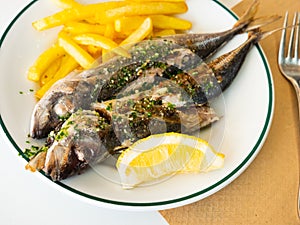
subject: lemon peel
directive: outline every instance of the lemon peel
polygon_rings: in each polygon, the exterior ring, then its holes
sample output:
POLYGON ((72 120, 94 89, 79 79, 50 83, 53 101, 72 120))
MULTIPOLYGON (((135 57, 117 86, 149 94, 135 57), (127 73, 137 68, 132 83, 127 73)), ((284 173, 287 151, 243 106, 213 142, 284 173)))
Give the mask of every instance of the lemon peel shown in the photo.
POLYGON ((137 186, 143 183, 158 181, 159 178, 178 173, 194 173, 207 172, 218 169, 223 167, 225 156, 221 153, 217 152, 207 141, 193 136, 170 132, 172 133, 158 134, 149 136, 136 142, 119 156, 116 165, 121 181, 122 187, 125 189, 129 189, 137 186))

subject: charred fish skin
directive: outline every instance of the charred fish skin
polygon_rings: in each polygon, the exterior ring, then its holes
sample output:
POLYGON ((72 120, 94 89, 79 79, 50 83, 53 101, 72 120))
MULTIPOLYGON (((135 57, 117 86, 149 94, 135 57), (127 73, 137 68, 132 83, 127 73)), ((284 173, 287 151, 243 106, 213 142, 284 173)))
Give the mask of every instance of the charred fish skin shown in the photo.
POLYGON ((258 42, 262 37, 262 33, 259 32, 255 33, 250 33, 248 38, 245 42, 235 49, 215 59, 208 63, 208 65, 213 71, 218 85, 207 85, 209 86, 205 91, 205 96, 212 97, 218 95, 220 90, 225 91, 230 85, 238 74, 240 69, 244 62, 246 57, 253 46, 258 43, 258 42))
POLYGON ((196 104, 205 104, 209 101, 219 96, 230 86, 233 81, 237 76, 249 52, 254 45, 260 40, 269 34, 262 33, 259 30, 255 32, 250 32, 247 40, 235 49, 216 58, 205 64, 205 69, 202 73, 198 73, 198 69, 189 71, 189 75, 181 74, 182 78, 177 80, 183 81, 192 80, 189 82, 191 85, 192 95, 191 95, 193 99, 196 104))
POLYGON ((146 89, 129 96, 125 96, 119 99, 115 99, 105 102, 93 104, 94 109, 98 111, 101 115, 105 115, 109 117, 115 133, 121 143, 132 143, 140 139, 156 133, 175 132, 184 132, 191 133, 212 123, 218 120, 218 117, 213 109, 207 105, 203 105, 199 106, 194 104, 192 100, 185 90, 179 87, 171 81, 162 79, 161 82, 153 86, 151 90, 146 89))
MULTIPOLYGON (((170 79, 176 82, 181 84, 183 89, 187 91, 192 88, 191 79, 186 79, 184 82, 181 78, 180 74, 185 74, 182 69, 179 69, 178 66, 170 65, 166 62, 157 61, 149 61, 136 63, 130 65, 123 68, 111 77, 103 86, 98 97, 99 102, 113 99, 117 97, 121 97, 125 95, 134 94, 137 90, 133 90, 130 92, 124 90, 133 82, 137 82, 137 86, 142 86, 138 84, 141 77, 146 77, 154 83, 146 82, 144 84, 144 88, 147 88, 147 86, 153 86, 160 82, 159 79, 160 78, 170 79)), ((203 63, 201 59, 196 63, 200 64, 203 63)), ((197 62, 194 59, 193 62, 197 62)))
POLYGON ((197 33, 181 34, 166 36, 162 38, 165 40, 170 41, 175 44, 186 47, 196 54, 204 60, 212 55, 219 49, 227 43, 236 35, 242 33, 247 29, 251 30, 250 26, 253 21, 255 21, 254 17, 258 9, 259 3, 257 0, 255 0, 249 8, 239 20, 235 23, 231 29, 220 32, 214 33, 197 33))
POLYGON ((164 40, 169 41, 175 44, 186 47, 196 54, 204 60, 208 58, 212 55, 219 49, 233 38, 235 35, 240 33, 246 25, 242 25, 244 26, 237 27, 230 30, 218 33, 210 34, 191 34, 185 35, 187 34, 180 34, 172 36, 168 36, 164 37, 164 40))

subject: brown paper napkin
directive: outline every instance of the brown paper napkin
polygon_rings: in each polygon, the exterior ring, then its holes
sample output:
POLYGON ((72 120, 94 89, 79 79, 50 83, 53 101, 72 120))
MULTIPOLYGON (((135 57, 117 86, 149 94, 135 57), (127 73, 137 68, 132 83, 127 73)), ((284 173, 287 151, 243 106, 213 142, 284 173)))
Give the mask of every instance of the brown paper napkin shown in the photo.
MULTIPOLYGON (((262 149, 256 158, 246 171, 230 184, 210 197, 189 205, 172 209, 159 211, 171 225, 250 225, 255 224, 260 225, 264 224, 277 225, 295 225, 300 223, 297 217, 296 205, 298 180, 298 169, 299 132, 298 112, 296 98, 293 88, 281 75, 277 65, 277 52, 281 33, 277 32, 260 43, 265 53, 271 68, 273 76, 275 89, 275 107, 273 121, 268 137, 262 149)), ((300 11, 300 0, 261 0, 258 16, 276 14, 284 16, 285 12, 288 11, 293 15, 296 10, 300 11)), ((240 16, 248 7, 253 0, 245 0, 232 9, 240 16)), ((265 28, 270 29, 282 26, 283 20, 281 20, 265 28)))

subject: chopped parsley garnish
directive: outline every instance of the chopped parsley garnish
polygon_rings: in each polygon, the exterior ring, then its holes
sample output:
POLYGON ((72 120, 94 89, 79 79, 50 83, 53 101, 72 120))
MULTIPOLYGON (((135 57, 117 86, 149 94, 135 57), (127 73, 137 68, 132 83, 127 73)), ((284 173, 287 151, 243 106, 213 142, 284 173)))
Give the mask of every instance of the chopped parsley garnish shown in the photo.
POLYGON ((112 109, 112 103, 109 103, 106 108, 106 110, 111 111, 112 109))
POLYGON ((65 121, 71 116, 71 113, 68 113, 62 116, 59 116, 59 120, 64 122, 65 121))
POLYGON ((30 148, 26 148, 24 152, 24 154, 26 157, 30 159, 31 158, 35 156, 39 153, 42 152, 46 152, 48 149, 48 147, 44 146, 41 147, 32 145, 30 148))

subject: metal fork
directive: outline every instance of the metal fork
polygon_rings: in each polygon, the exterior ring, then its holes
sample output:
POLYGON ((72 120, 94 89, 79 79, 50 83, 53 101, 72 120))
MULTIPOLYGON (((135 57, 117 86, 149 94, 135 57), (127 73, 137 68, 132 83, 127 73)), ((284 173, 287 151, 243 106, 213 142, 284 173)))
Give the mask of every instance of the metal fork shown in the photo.
MULTIPOLYGON (((300 68, 299 49, 300 27, 299 28, 300 17, 299 13, 295 13, 293 20, 293 24, 291 27, 290 37, 288 46, 287 50, 287 54, 285 54, 286 36, 286 30, 288 23, 288 11, 285 16, 284 23, 282 33, 281 40, 279 48, 278 61, 279 67, 282 73, 285 77, 287 79, 292 83, 295 89, 297 95, 299 119, 300 119, 300 68)), ((298 192, 297 209, 299 219, 300 217, 300 180, 299 178, 298 192)), ((300 162, 300 151, 299 153, 298 159, 300 162)))

